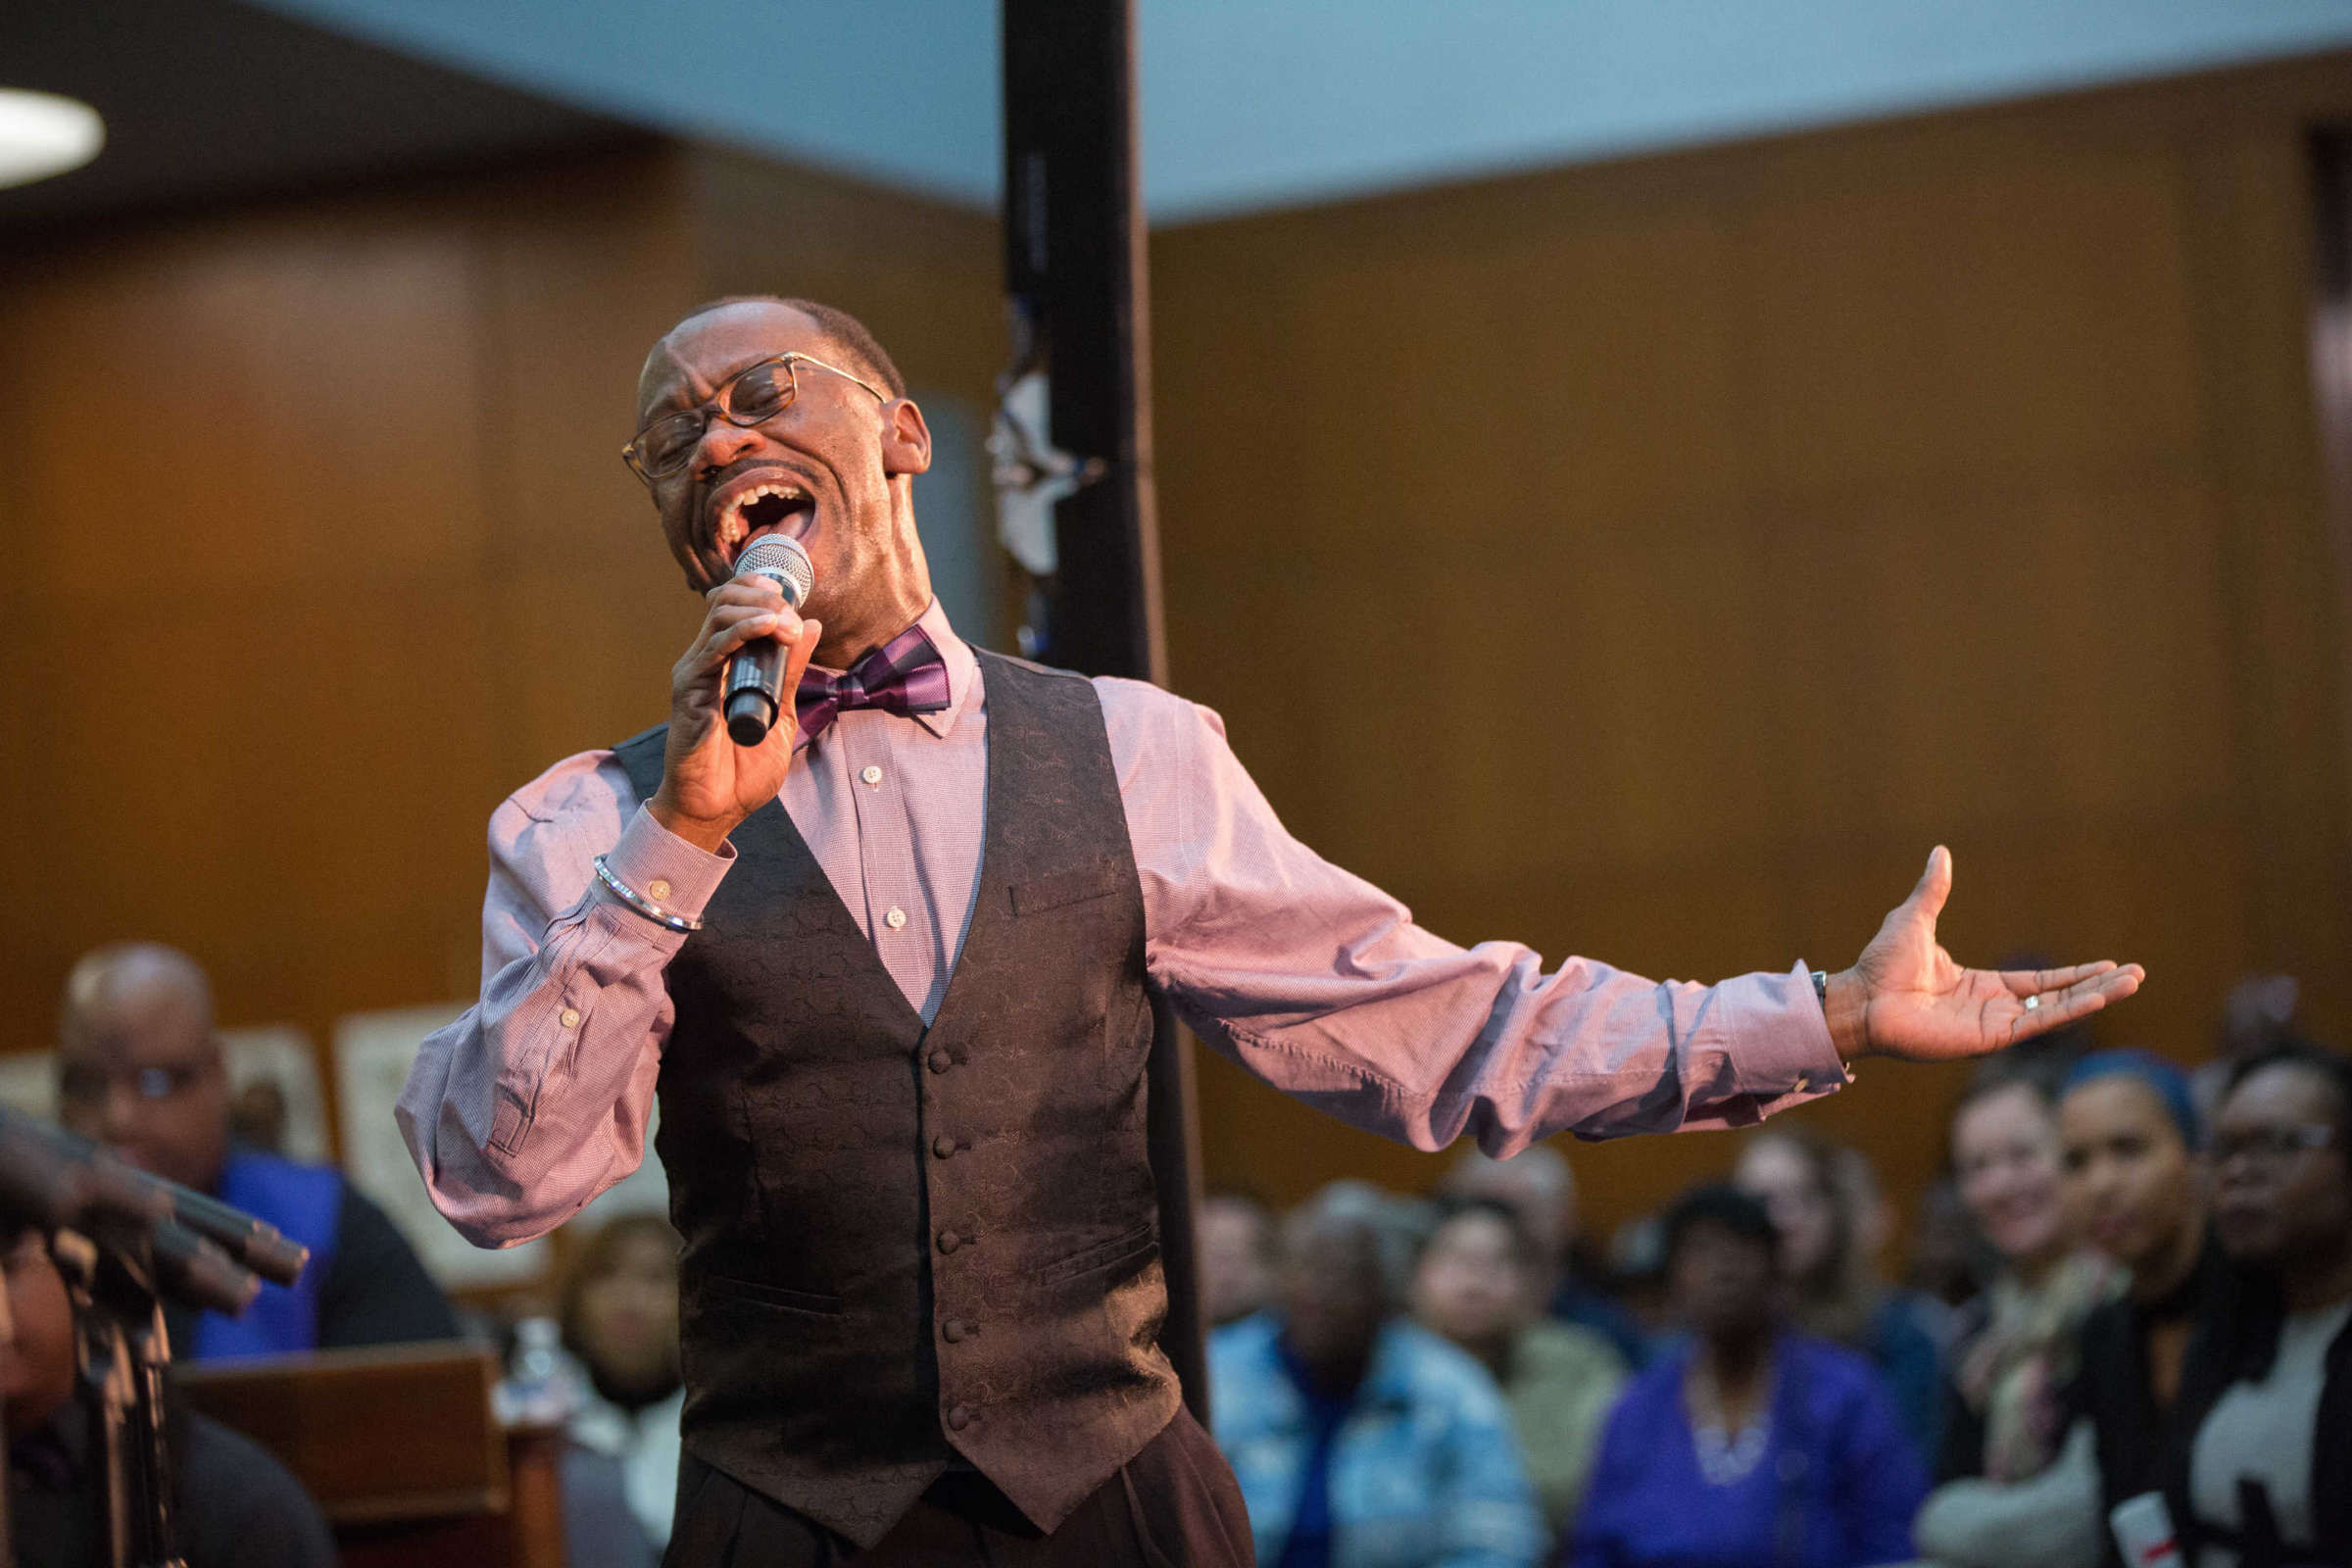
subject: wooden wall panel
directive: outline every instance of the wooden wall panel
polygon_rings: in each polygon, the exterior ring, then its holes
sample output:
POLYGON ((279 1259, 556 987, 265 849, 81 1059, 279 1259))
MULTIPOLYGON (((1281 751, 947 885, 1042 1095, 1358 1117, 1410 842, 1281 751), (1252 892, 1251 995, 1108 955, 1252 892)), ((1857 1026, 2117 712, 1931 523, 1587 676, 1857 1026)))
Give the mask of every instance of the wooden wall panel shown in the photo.
MULTIPOLYGON (((1848 960, 1940 838, 1959 858, 1949 946, 1983 961, 2021 948, 2146 960, 2151 987, 2103 1033, 2196 1057, 2237 974, 2278 964, 2303 976, 2315 1027, 2351 1036, 2342 567, 2328 542, 2306 347, 2311 281, 2306 127, 2352 112, 2352 58, 2336 58, 1184 227, 1153 239, 1162 527, 1174 684, 1224 711, 1238 752, 1302 838, 1407 899, 1426 924, 1464 943, 1502 935, 1675 977, 1848 960)), ((1336 1128, 1212 1061, 1202 1077, 1209 1176, 1289 1200, 1341 1173, 1421 1188, 1438 1162, 1336 1128)), ((1869 1148, 1903 1194, 1931 1176, 1961 1071, 1868 1065, 1859 1088, 1801 1114, 1869 1148)), ((1595 1222, 1613 1224, 1731 1159, 1733 1139, 1595 1146, 1579 1153, 1595 1222)))

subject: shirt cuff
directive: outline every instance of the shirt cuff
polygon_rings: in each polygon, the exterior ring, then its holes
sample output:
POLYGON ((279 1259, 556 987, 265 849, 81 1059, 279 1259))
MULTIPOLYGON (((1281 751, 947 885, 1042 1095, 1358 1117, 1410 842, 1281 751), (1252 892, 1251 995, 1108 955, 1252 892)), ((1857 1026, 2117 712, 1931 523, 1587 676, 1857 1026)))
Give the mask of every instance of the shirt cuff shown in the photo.
MULTIPOLYGON (((714 854, 698 848, 665 829, 641 805, 627 823, 618 842, 604 858, 612 874, 655 904, 689 919, 698 919, 735 858, 730 844, 714 854)), ((618 903, 607 888, 595 883, 596 896, 618 903)))
POLYGON ((1755 973, 1725 983, 1717 1002, 1727 1009, 1727 1035, 1732 1044, 1732 1065, 1738 1092, 1752 1098, 1763 1114, 1833 1092, 1853 1080, 1836 1050, 1808 967, 1800 962, 1789 974, 1755 973))

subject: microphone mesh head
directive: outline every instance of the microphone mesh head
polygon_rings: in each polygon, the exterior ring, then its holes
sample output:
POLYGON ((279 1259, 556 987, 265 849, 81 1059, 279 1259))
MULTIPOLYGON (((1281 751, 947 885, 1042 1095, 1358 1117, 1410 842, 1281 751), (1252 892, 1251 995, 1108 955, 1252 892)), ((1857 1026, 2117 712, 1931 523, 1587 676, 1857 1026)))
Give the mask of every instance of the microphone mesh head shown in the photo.
POLYGON ((735 564, 733 576, 764 575, 778 582, 789 605, 796 609, 804 602, 813 583, 813 565, 804 548, 794 539, 778 534, 767 534, 755 539, 744 551, 735 564))

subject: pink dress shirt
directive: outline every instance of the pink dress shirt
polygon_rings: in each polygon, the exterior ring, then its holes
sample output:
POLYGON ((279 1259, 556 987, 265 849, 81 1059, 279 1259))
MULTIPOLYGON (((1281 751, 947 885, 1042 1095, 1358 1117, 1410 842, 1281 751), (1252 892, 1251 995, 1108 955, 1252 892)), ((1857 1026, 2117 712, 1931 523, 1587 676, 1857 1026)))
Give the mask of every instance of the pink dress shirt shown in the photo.
MULTIPOLYGON (((1266 1082, 1358 1126, 1436 1152, 1469 1129, 1494 1156, 1565 1129, 1591 1137, 1745 1123, 1847 1082, 1805 970, 1745 975, 1714 986, 1647 980, 1579 957, 1546 974, 1533 950, 1499 941, 1464 950, 1417 927, 1404 906, 1293 840, 1229 749, 1215 713, 1143 682, 1096 678, 1145 902, 1148 975, 1206 1042, 1266 1082)), ((625 884, 685 914, 699 914, 732 861, 670 835, 644 810, 610 751, 566 758, 511 797, 491 816, 481 1000, 422 1045, 395 1113, 437 1206, 478 1246, 508 1246, 548 1232, 639 1164, 672 1009, 662 971, 685 939, 636 914, 594 879, 597 854, 625 884)), ((976 898, 983 833, 988 715, 979 663, 935 602, 920 619, 950 670, 951 707, 910 718, 874 710, 847 711, 803 750, 780 794, 782 805, 907 1000, 930 1021, 943 999, 976 898)))

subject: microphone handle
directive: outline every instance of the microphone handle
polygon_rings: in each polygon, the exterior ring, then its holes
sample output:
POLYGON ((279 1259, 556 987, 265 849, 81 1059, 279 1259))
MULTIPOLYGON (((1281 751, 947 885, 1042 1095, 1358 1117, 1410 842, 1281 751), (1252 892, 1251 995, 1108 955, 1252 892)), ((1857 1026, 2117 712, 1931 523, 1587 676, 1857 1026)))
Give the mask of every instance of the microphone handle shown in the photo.
MULTIPOLYGON (((774 723, 783 701, 782 680, 787 651, 783 642, 769 636, 745 644, 728 661, 722 710, 730 738, 740 747, 760 745, 774 723)), ((784 571, 769 569, 751 572, 776 583, 787 606, 797 610, 806 590, 784 571)))
POLYGON ((740 648, 729 661, 725 690, 724 713, 729 735, 736 745, 749 748, 762 743, 780 711, 782 679, 786 654, 785 645, 772 638, 760 638, 740 648))

